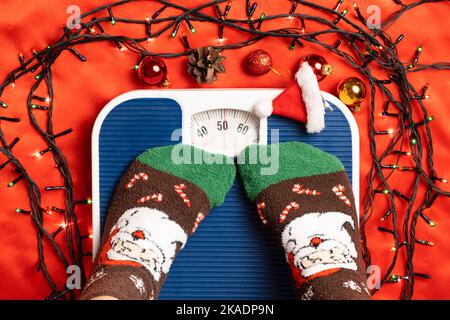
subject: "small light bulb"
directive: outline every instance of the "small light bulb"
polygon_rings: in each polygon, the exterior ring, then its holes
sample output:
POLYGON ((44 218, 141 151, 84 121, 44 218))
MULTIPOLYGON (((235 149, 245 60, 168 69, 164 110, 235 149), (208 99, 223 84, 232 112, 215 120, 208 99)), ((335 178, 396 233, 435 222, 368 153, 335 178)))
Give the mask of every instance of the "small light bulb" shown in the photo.
POLYGON ((435 245, 434 242, 426 240, 416 239, 415 238, 415 242, 416 242, 420 244, 429 246, 433 246, 435 245))
POLYGON ((400 278, 398 275, 391 275, 387 280, 388 282, 393 283, 400 282, 401 279, 400 278))
POLYGON ((22 209, 20 208, 16 208, 15 211, 16 213, 27 214, 31 214, 31 211, 22 209))

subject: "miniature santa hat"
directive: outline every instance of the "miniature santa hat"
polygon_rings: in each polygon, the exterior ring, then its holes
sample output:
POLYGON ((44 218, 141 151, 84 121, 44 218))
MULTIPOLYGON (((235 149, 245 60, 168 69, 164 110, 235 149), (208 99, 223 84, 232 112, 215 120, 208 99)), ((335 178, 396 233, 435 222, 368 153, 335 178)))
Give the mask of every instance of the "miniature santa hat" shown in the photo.
POLYGON ((273 100, 263 100, 257 103, 254 108, 255 114, 261 118, 265 118, 273 114, 292 119, 305 123, 306 127, 308 133, 319 133, 325 126, 324 116, 325 110, 317 79, 311 67, 307 62, 303 62, 300 68, 295 75, 296 81, 288 87, 278 96, 273 100))

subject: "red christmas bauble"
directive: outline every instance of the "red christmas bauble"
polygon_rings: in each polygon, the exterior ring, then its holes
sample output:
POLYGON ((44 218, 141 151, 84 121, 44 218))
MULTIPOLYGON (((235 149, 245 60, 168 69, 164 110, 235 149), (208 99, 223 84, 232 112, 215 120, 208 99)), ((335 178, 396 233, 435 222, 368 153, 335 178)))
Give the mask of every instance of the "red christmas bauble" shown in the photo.
POLYGON ((272 58, 269 53, 263 50, 256 50, 248 55, 245 62, 245 66, 249 74, 256 76, 264 75, 269 72, 272 68, 272 58))
POLYGON ((312 68, 316 76, 318 81, 319 81, 323 80, 326 76, 332 73, 332 66, 328 64, 326 60, 322 56, 315 54, 311 54, 303 58, 301 62, 307 62, 312 68))
POLYGON ((140 63, 138 69, 139 77, 145 82, 150 85, 158 86, 156 85, 162 85, 167 78, 167 68, 165 63, 163 59, 156 57, 146 56, 140 63))

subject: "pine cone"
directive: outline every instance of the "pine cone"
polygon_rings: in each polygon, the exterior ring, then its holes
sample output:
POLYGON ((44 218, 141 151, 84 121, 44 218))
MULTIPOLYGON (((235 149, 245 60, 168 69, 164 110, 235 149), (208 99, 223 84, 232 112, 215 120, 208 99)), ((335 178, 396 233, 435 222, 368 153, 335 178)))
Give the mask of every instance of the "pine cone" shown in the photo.
POLYGON ((222 54, 221 49, 216 49, 212 47, 203 47, 197 49, 189 56, 188 69, 189 74, 196 78, 196 80, 199 84, 206 83, 210 83, 217 80, 217 73, 225 73, 225 69, 222 63, 225 58, 222 54))

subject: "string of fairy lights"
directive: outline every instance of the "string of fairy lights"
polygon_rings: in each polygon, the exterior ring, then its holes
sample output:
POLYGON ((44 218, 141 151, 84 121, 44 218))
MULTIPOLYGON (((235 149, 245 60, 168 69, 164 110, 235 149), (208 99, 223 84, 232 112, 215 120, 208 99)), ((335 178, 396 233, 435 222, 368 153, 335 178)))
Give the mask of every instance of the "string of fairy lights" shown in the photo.
MULTIPOLYGON (((184 23, 194 36, 198 27, 205 22, 215 24, 218 28, 217 44, 214 48, 222 50, 233 50, 248 46, 268 37, 284 38, 290 50, 303 47, 307 43, 321 46, 345 61, 365 78, 370 86, 369 118, 370 122, 370 148, 373 165, 367 177, 368 186, 360 225, 364 260, 368 267, 372 264, 366 233, 367 225, 373 213, 374 203, 378 197, 388 197, 390 204, 381 218, 379 230, 392 236, 394 241, 392 261, 384 273, 381 285, 401 282, 402 288, 401 299, 409 299, 413 296, 415 278, 427 279, 432 277, 422 270, 415 270, 413 260, 416 245, 432 246, 433 242, 416 237, 416 228, 421 218, 432 228, 434 224, 429 212, 434 202, 441 196, 450 197, 450 192, 443 190, 441 184, 448 181, 436 172, 433 161, 433 143, 430 126, 435 117, 429 114, 426 106, 428 83, 418 91, 407 78, 409 73, 424 70, 450 70, 450 63, 419 64, 419 59, 424 47, 417 47, 413 60, 405 64, 398 55, 397 48, 405 36, 400 35, 393 41, 386 31, 398 18, 410 10, 431 3, 441 2, 445 0, 418 0, 408 4, 394 0, 399 9, 384 20, 378 29, 369 29, 365 18, 356 2, 348 9, 344 0, 338 0, 336 5, 331 8, 307 1, 291 1, 290 10, 284 14, 270 15, 263 13, 255 17, 258 2, 246 1, 246 19, 233 19, 228 16, 232 8, 232 0, 210 1, 192 8, 162 0, 155 0, 162 5, 156 12, 141 19, 120 18, 114 14, 116 8, 130 4, 134 0, 122 0, 95 8, 81 15, 80 28, 64 28, 62 35, 55 43, 40 50, 33 50, 29 58, 19 53, 19 66, 10 72, 0 86, 0 98, 7 87, 15 88, 17 79, 32 74, 35 79, 27 98, 28 115, 32 126, 40 137, 46 142, 47 147, 34 155, 38 158, 48 154, 52 155, 57 169, 65 181, 62 185, 43 187, 47 191, 59 191, 65 196, 65 208, 41 208, 42 192, 14 152, 14 146, 21 141, 20 135, 8 143, 0 126, 0 151, 6 158, 0 169, 10 166, 17 173, 17 177, 7 185, 11 188, 22 180, 27 184, 30 209, 16 208, 17 213, 31 216, 37 229, 38 252, 39 258, 37 271, 42 272, 50 285, 52 292, 48 299, 74 297, 73 291, 55 282, 54 275, 47 269, 46 250, 54 250, 63 266, 78 265, 83 269, 83 240, 91 237, 80 233, 75 210, 77 205, 93 203, 90 199, 76 201, 71 172, 58 142, 59 138, 71 133, 71 128, 55 134, 53 127, 53 115, 54 111, 52 69, 55 62, 64 51, 70 52, 82 62, 88 62, 87 58, 75 48, 79 45, 88 43, 111 42, 120 50, 128 50, 143 57, 176 58, 190 55, 195 49, 191 48, 186 34, 178 32, 184 23), (157 53, 147 48, 154 38, 167 35, 172 38, 180 38, 184 45, 184 51, 157 53), (106 23, 142 25, 142 36, 134 37, 106 33, 103 27, 106 23), (414 174, 414 179, 407 196, 387 183, 391 177, 400 174, 414 174), (55 213, 60 214, 64 220, 58 229, 49 231, 43 226, 46 216, 55 213), (401 275, 392 273, 398 262, 400 249, 405 249, 406 259, 405 273, 401 275), (235 42, 224 37, 228 28, 249 35, 247 40, 235 42), (291 21, 291 27, 266 30, 265 21, 291 21), (399 125, 395 128, 383 128, 383 121, 377 121, 379 113, 381 118, 396 118, 399 125), (386 79, 380 79, 374 76, 369 67, 379 65, 386 71, 386 79), (41 126, 35 116, 35 112, 47 112, 47 123, 45 127, 41 126), (333 33, 339 39, 334 43, 329 43, 319 38, 333 33), (378 147, 378 139, 390 138, 388 146, 382 150, 378 147), (398 163, 405 157, 412 159, 414 166, 402 166, 398 163), (60 234, 65 234, 64 250, 54 238, 60 234), (353 23, 347 16, 352 7, 359 21, 353 23), (424 200, 419 200, 419 185, 426 185, 424 200), (408 202, 406 211, 398 212, 398 201, 408 202), (301 13, 304 7, 315 9, 317 15, 301 13), (161 17, 168 8, 179 14, 161 17), (49 94, 43 97, 35 93, 44 89, 49 94), (383 102, 375 97, 376 91, 382 92, 383 102), (309 22, 314 22, 316 30, 309 30, 309 22), (206 8, 213 8, 213 14, 204 13, 206 8), (396 89, 401 93, 398 100, 393 93, 396 89), (395 162, 390 162, 385 158, 395 156, 395 162), (299 21, 298 26, 292 27, 292 21, 299 21), (414 122, 418 114, 423 120, 414 122), (341 48, 344 42, 349 46, 345 49, 341 48), (381 115, 377 110, 383 105, 381 115)), ((22 119, 0 116, 0 124, 6 122, 12 125, 22 119)), ((0 100, 0 107, 7 109, 8 103, 0 100)))

